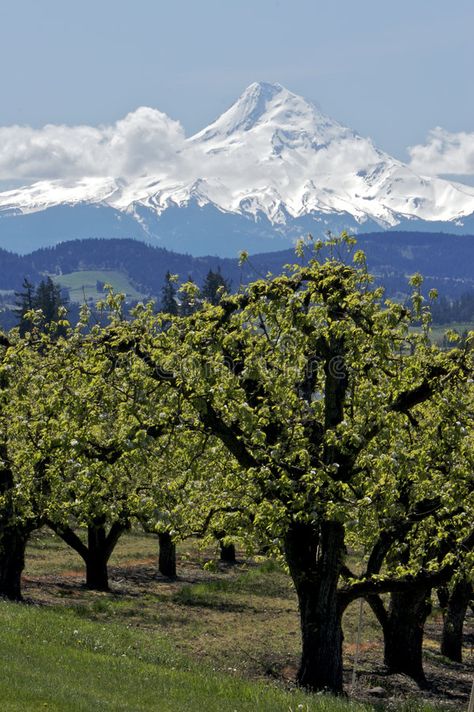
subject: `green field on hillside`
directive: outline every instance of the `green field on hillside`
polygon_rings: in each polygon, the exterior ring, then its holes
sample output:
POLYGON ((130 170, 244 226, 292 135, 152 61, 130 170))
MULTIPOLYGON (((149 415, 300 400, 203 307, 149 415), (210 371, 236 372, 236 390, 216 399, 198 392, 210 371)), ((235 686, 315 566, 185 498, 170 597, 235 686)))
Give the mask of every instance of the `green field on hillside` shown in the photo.
POLYGON ((144 295, 135 289, 126 275, 118 271, 110 270, 92 270, 90 271, 78 271, 53 277, 54 280, 62 286, 68 289, 71 301, 81 303, 90 299, 94 300, 99 299, 104 296, 103 292, 97 290, 97 283, 111 284, 115 292, 125 293, 127 297, 134 299, 142 299, 144 295))

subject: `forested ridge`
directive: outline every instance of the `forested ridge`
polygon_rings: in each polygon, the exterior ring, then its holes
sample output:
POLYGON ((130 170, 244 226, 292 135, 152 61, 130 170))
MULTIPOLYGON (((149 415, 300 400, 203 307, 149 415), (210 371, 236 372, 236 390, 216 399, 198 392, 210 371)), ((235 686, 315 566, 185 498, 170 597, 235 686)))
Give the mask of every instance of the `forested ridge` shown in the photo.
POLYGON ((282 562, 291 578, 299 604, 301 647, 297 684, 311 691, 343 692, 343 614, 352 601, 363 598, 374 611, 384 636, 383 661, 389 673, 405 673, 422 687, 429 684, 423 666, 423 629, 436 591, 446 613, 441 646, 445 657, 459 661, 462 655, 463 621, 472 598, 474 495, 474 449, 473 332, 460 341, 454 333, 448 349, 440 350, 430 342, 431 314, 421 275, 411 277, 407 303, 389 301, 370 275, 366 256, 354 240, 345 235, 323 242, 300 241, 291 264, 280 275, 254 280, 230 293, 224 278, 210 280, 204 294, 193 280, 179 286, 167 272, 168 307, 139 303, 125 320, 123 295, 111 293, 97 306, 99 321, 85 304, 77 324, 66 321, 66 310, 59 303, 53 322, 37 307, 24 314, 29 326, 1 336, 0 393, 1 402, 0 481, 0 595, 20 601, 27 540, 41 527, 47 526, 83 558, 88 588, 108 591, 108 562, 121 536, 139 526, 158 535, 162 549, 161 570, 175 576, 175 542, 191 538, 221 541, 224 549, 237 541, 248 550, 282 562))
MULTIPOLYGON (((156 301, 159 307, 167 274, 176 275, 180 285, 190 279, 201 287, 209 274, 221 274, 231 291, 237 291, 240 287, 268 274, 279 274, 285 265, 293 260, 293 250, 253 255, 242 265, 238 260, 212 256, 197 258, 188 255, 175 253, 137 240, 117 239, 90 239, 67 242, 22 256, 0 250, 0 293, 0 328, 9 329, 17 323, 15 308, 19 303, 15 294, 20 292, 25 279, 36 288, 50 276, 61 286, 72 320, 77 320, 78 304, 84 301, 87 290, 89 303, 98 299, 103 285, 114 276, 129 285, 129 289, 156 301), (80 288, 94 272, 98 272, 86 291, 80 288), (68 294, 69 279, 77 286, 72 294, 68 294)), ((439 296, 432 309, 433 323, 441 325, 456 324, 461 334, 474 320, 474 238, 436 233, 389 232, 359 236, 359 245, 366 251, 368 266, 375 278, 375 283, 384 287, 387 296, 403 302, 409 297, 408 278, 417 271, 424 275, 423 293, 426 298, 431 290, 436 289, 439 296)), ((126 302, 133 303, 134 298, 129 295, 126 302)), ((303 255, 302 263, 309 258, 303 255)), ((120 291, 126 287, 116 286, 120 291)))
MULTIPOLYGON (((293 261, 293 250, 255 255, 242 267, 237 259, 221 258, 216 256, 198 257, 176 253, 135 240, 119 239, 91 239, 66 242, 50 248, 43 248, 22 257, 0 249, 0 289, 18 289, 25 277, 36 283, 45 274, 58 275, 81 270, 99 269, 122 270, 147 294, 157 295, 162 286, 167 271, 179 275, 181 282, 191 276, 196 283, 202 281, 209 269, 215 270, 219 268, 235 289, 242 283, 247 283, 268 272, 279 273, 284 265, 293 261)), ((386 287, 391 296, 399 292, 407 293, 406 276, 418 271, 424 275, 426 291, 435 286, 444 297, 451 299, 474 289, 474 237, 433 233, 386 232, 358 236, 359 246, 366 252, 369 268, 386 287)))

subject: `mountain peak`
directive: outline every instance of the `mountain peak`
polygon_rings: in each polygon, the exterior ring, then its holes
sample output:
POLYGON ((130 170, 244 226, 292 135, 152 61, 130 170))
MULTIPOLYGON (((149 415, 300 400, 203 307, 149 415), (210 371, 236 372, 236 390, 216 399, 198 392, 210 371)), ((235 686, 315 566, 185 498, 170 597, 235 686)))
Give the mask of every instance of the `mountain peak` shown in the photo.
POLYGON ((245 132, 251 130, 273 109, 277 106, 281 107, 285 106, 286 110, 291 112, 291 105, 302 101, 309 110, 311 106, 305 102, 303 98, 292 93, 280 84, 261 81, 250 84, 233 104, 215 121, 195 136, 202 140, 208 140, 217 136, 225 137, 238 132, 245 132))
MULTIPOLYGON (((231 107, 209 126, 185 141, 171 133, 171 147, 164 157, 161 150, 151 150, 152 158, 142 174, 120 173, 114 163, 112 175, 45 181, 0 194, 0 235, 7 232, 18 218, 18 231, 35 219, 28 214, 41 213, 48 224, 50 208, 60 207, 62 211, 75 210, 69 234, 77 237, 76 216, 85 210, 83 234, 99 234, 92 217, 96 209, 110 209, 114 224, 123 220, 128 231, 133 220, 151 236, 174 230, 177 208, 189 208, 194 216, 216 210, 209 224, 220 230, 224 214, 245 217, 246 223, 239 224, 238 230, 263 229, 262 216, 279 230, 334 229, 355 228, 360 224, 393 226, 407 220, 434 221, 460 221, 474 213, 474 189, 438 179, 420 178, 407 166, 377 148, 371 141, 325 115, 309 101, 278 84, 261 81, 250 84, 231 107)), ((151 135, 146 132, 147 147, 153 148, 154 125, 151 135)), ((133 166, 141 156, 131 153, 133 166)), ((183 220, 189 225, 191 212, 183 220)))
POLYGON ((247 87, 235 103, 231 106, 229 110, 222 115, 218 121, 225 120, 227 130, 227 134, 233 133, 240 130, 247 131, 255 126, 267 111, 269 106, 275 99, 283 94, 290 94, 281 84, 273 84, 266 82, 254 82, 247 87))
POLYGON ((203 140, 208 140, 218 135, 227 136, 239 131, 247 131, 253 128, 267 111, 269 105, 282 93, 290 94, 281 84, 263 82, 254 82, 247 87, 234 104, 214 122, 196 136, 203 140))
POLYGON ((324 115, 312 104, 300 96, 290 91, 280 84, 261 81, 250 84, 231 107, 226 111, 214 122, 194 136, 191 140, 207 142, 213 139, 224 140, 237 134, 246 133, 264 125, 290 132, 303 131, 319 137, 329 129, 336 134, 347 131, 328 117, 324 115))
POLYGON ((278 83, 272 83, 264 81, 252 82, 247 88, 246 88, 237 101, 243 100, 246 98, 261 100, 271 100, 278 94, 284 91, 288 91, 285 87, 278 83))

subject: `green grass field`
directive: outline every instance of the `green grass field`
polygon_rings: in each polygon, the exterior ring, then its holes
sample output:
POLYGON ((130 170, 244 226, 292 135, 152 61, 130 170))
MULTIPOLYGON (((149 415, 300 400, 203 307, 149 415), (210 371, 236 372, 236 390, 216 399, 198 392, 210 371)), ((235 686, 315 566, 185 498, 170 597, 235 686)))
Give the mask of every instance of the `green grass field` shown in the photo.
POLYGON ((129 297, 135 299, 140 299, 144 296, 133 287, 127 276, 120 272, 111 270, 95 270, 91 271, 78 271, 58 276, 53 276, 54 281, 70 290, 69 291, 71 301, 81 303, 85 300, 96 300, 103 297, 103 292, 97 291, 97 282, 112 285, 115 292, 125 293, 129 297))
POLYGON ((37 712, 41 710, 60 712, 140 712, 156 710, 163 712, 257 712, 297 712, 341 712, 373 709, 324 697, 314 697, 281 689, 274 685, 245 681, 229 674, 218 673, 205 666, 190 662, 175 652, 169 642, 160 635, 147 633, 130 626, 86 621, 70 611, 56 611, 45 608, 1 603, 0 608, 0 696, 2 712, 37 712))
MULTIPOLYGON (((202 550, 194 540, 178 544, 178 579, 172 582, 156 573, 157 537, 135 530, 122 537, 110 561, 111 592, 105 594, 85 589, 82 559, 45 528, 34 534, 28 546, 24 582, 25 605, 0 603, 0 712, 35 712, 49 709, 58 712, 156 712, 386 712, 432 712, 443 709, 462 710, 466 705, 436 706, 445 701, 442 694, 423 700, 418 689, 397 678, 391 681, 379 673, 381 633, 367 608, 364 613, 359 676, 354 698, 335 699, 319 695, 307 695, 295 688, 294 679, 300 648, 298 617, 294 591, 287 574, 275 561, 262 558, 246 559, 240 551, 238 566, 216 566, 214 570, 205 570, 202 565, 217 553, 213 548, 202 550), (368 689, 382 685, 389 699, 375 701, 368 689)), ((469 663, 462 672, 439 661, 435 620, 426 638, 428 675, 443 689, 454 689, 461 678, 465 697, 473 667, 469 663)), ((344 619, 344 649, 346 689, 349 693, 358 623, 358 603, 351 605, 344 619)))

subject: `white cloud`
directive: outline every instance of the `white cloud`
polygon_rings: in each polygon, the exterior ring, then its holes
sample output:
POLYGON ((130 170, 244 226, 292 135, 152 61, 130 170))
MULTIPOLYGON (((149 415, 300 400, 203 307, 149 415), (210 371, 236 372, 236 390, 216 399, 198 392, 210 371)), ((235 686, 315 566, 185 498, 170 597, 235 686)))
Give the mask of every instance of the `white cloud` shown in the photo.
POLYGON ((168 173, 172 166, 180 161, 180 154, 185 138, 182 125, 156 109, 141 107, 112 125, 95 127, 85 126, 47 125, 39 129, 23 126, 0 127, 0 180, 30 180, 72 178, 86 176, 104 176, 131 177, 152 171, 159 174, 166 164, 168 173))
POLYGON ((440 127, 430 130, 425 144, 413 146, 408 149, 411 159, 410 167, 417 173, 430 176, 439 175, 474 175, 474 132, 464 132, 452 133, 440 127))

